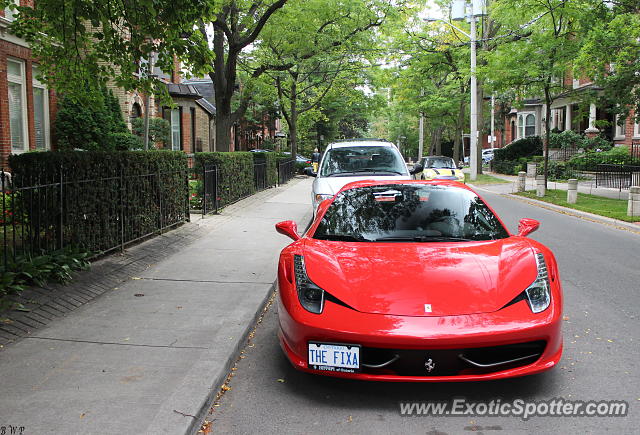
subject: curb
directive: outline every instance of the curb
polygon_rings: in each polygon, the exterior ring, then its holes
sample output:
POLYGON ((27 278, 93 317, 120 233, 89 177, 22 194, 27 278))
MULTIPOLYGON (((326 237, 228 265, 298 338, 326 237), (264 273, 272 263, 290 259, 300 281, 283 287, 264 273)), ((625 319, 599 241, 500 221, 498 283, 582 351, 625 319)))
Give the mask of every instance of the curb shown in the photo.
POLYGON ((209 394, 204 399, 202 404, 188 428, 184 433, 189 435, 193 434, 197 434, 209 413, 212 404, 219 392, 221 388, 225 383, 232 367, 234 366, 246 344, 249 336, 255 327, 258 320, 267 306, 271 297, 277 289, 277 279, 269 288, 265 296, 257 308, 251 320, 235 344, 232 352, 224 363, 222 367, 219 367, 212 380, 209 394))
POLYGON ((521 197, 515 194, 510 193, 508 194, 499 194, 501 195, 516 200, 563 214, 573 216, 585 220, 614 227, 614 228, 640 234, 640 225, 633 223, 623 221, 616 219, 598 215, 583 211, 565 207, 543 201, 530 198, 521 197))

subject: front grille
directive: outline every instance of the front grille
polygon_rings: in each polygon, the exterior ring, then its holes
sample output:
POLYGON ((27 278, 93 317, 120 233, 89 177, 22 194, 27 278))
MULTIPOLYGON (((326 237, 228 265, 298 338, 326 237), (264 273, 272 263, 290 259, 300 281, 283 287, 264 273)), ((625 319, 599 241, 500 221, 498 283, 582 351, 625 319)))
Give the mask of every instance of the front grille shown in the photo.
POLYGON ((546 346, 546 341, 535 341, 525 343, 488 347, 453 349, 426 349, 422 350, 390 349, 363 347, 361 351, 361 358, 362 372, 370 374, 406 376, 448 376, 482 374, 487 374, 523 366, 533 363, 541 356, 546 346), (430 372, 427 367, 432 367, 430 372))

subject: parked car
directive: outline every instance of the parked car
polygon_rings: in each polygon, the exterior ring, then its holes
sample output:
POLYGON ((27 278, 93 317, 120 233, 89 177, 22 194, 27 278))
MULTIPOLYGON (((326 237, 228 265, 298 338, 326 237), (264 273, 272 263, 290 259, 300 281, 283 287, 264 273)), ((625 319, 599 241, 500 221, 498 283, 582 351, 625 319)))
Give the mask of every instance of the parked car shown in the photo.
POLYGON ((562 291, 556 258, 547 247, 526 236, 540 226, 534 219, 521 219, 518 234, 510 234, 495 212, 470 187, 452 181, 390 180, 360 180, 344 186, 335 197, 322 202, 310 227, 303 235, 299 235, 294 221, 279 222, 275 229, 295 240, 280 253, 278 272, 278 292, 279 340, 283 352, 296 369, 315 374, 366 380, 399 381, 475 381, 529 375, 551 369, 559 362, 562 352, 562 291))
POLYGON ((488 163, 494 158, 494 150, 498 148, 490 148, 488 149, 484 149, 482 152, 482 157, 483 163, 487 164, 488 163))
POLYGON ((250 152, 260 153, 273 152, 272 150, 262 149, 253 149, 251 150, 248 151, 250 152))
MULTIPOLYGON (((364 179, 388 180, 397 179, 410 180, 411 175, 399 151, 393 143, 374 139, 358 139, 329 144, 321 159, 318 172, 312 186, 312 201, 314 212, 323 200, 333 197, 343 186, 351 182, 364 179)), ((411 173, 422 169, 421 165, 416 165, 411 173)))
POLYGON ((421 159, 420 163, 423 168, 421 172, 415 174, 415 179, 429 180, 440 179, 464 182, 465 178, 464 174, 461 169, 458 169, 455 162, 451 157, 443 156, 428 156, 421 159))
MULTIPOLYGON (((299 154, 296 154, 296 163, 305 163, 311 165, 311 159, 310 159, 299 154)), ((289 155, 291 155, 291 152, 285 151, 286 152, 282 152, 282 154, 289 155)))

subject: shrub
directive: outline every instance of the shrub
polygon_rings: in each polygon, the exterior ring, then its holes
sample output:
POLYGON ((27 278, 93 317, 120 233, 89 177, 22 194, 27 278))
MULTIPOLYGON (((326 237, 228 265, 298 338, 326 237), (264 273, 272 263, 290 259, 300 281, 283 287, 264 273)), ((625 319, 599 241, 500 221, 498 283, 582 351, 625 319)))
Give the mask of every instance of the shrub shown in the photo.
POLYGON ((513 161, 523 157, 533 156, 542 154, 542 142, 541 138, 537 136, 533 136, 517 140, 503 148, 494 150, 494 159, 498 161, 513 161))
POLYGON ((112 145, 112 149, 119 151, 140 150, 143 148, 143 143, 141 138, 135 135, 128 132, 122 132, 118 133, 111 133, 108 139, 112 145))
POLYGON ((496 160, 492 160, 493 170, 498 173, 509 175, 517 175, 519 171, 526 169, 526 161, 524 164, 516 160, 496 160))
POLYGON ((586 138, 583 136, 572 130, 567 130, 560 132, 550 132, 549 148, 570 148, 572 147, 583 148, 585 147, 586 138))
POLYGON ((44 286, 48 280, 64 284, 70 280, 74 271, 85 270, 89 268, 88 253, 74 248, 69 247, 47 254, 34 257, 19 257, 14 261, 7 265, 7 270, 0 271, 0 309, 7 308, 21 308, 20 304, 11 304, 8 298, 19 294, 29 285, 34 285, 44 286))
POLYGON ((586 171, 595 171, 598 164, 619 164, 638 165, 640 162, 631 156, 627 147, 624 146, 620 147, 615 147, 607 151, 598 152, 596 151, 590 151, 573 158, 568 162, 574 167, 578 167, 586 171))
MULTIPOLYGON (((149 120, 149 140, 150 144, 159 143, 167 144, 170 143, 170 137, 171 133, 170 128, 170 124, 168 120, 162 118, 150 117, 149 120)), ((137 118, 132 121, 132 133, 141 138, 141 142, 143 143, 144 133, 144 118, 137 118)))
POLYGON ((24 204, 32 233, 39 237, 35 249, 40 249, 42 240, 46 248, 73 245, 86 250, 100 252, 153 233, 166 225, 184 221, 187 216, 187 157, 183 152, 160 151, 134 151, 114 152, 92 151, 61 151, 11 155, 8 160, 14 175, 14 187, 43 186, 22 191, 21 199, 24 204), (62 189, 59 184, 62 179, 62 189))
POLYGON ((220 206, 227 205, 240 199, 255 193, 255 188, 253 164, 254 160, 253 153, 247 152, 204 152, 195 154, 195 167, 196 173, 201 174, 206 165, 216 165, 218 172, 218 193, 220 206))
POLYGON ((83 105, 74 100, 63 97, 58 104, 54 133, 58 150, 71 150, 75 149, 92 150, 115 150, 114 144, 109 136, 113 133, 126 133, 127 129, 123 119, 121 110, 117 99, 110 90, 103 86, 91 100, 90 104, 83 105))

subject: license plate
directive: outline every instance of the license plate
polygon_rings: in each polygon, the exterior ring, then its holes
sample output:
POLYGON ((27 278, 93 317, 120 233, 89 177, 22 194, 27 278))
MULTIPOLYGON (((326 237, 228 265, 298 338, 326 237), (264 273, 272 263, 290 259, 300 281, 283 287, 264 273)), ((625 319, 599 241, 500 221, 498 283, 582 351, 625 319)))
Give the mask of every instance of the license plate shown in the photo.
POLYGON ((338 372, 354 373, 360 370, 360 345, 337 344, 313 342, 309 342, 308 347, 308 367, 315 370, 331 371, 338 372))

